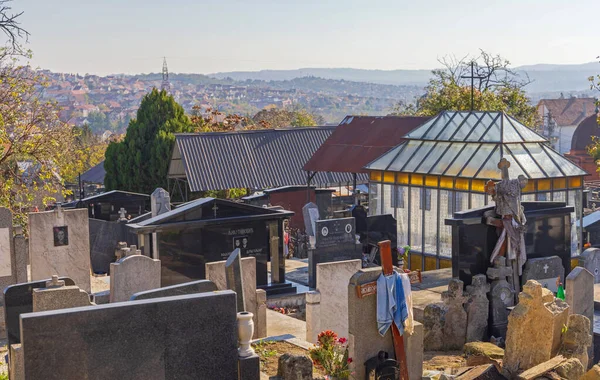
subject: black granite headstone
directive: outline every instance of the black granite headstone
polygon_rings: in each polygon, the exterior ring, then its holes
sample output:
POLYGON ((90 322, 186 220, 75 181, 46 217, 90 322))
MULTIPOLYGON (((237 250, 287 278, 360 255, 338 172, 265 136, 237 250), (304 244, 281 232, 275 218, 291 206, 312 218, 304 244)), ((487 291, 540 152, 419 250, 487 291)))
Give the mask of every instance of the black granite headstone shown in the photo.
MULTIPOLYGON (((499 235, 496 227, 486 224, 484 213, 494 209, 493 205, 482 208, 469 210, 455 213, 453 218, 446 219, 446 225, 452 225, 452 267, 453 277, 458 277, 468 286, 471 282, 472 276, 486 273, 487 268, 491 266, 490 259, 499 235)), ((565 273, 569 273, 571 269, 571 220, 570 215, 575 209, 562 202, 522 202, 527 220, 525 236, 526 252, 528 259, 553 256, 557 256, 561 258, 565 273)))
POLYGON ((176 379, 238 379, 238 365, 236 309, 236 296, 234 292, 226 291, 179 296, 26 314, 21 316, 21 332, 23 347, 25 378, 29 380, 99 380, 110 379, 131 380, 138 379, 153 380, 176 379))
MULTIPOLYGON (((4 308, 6 328, 9 348, 11 344, 21 343, 19 325, 19 316, 24 313, 31 313, 33 310, 33 289, 42 288, 46 287, 46 282, 51 279, 11 285, 4 289, 4 308)), ((64 281, 66 286, 70 286, 75 285, 72 279, 65 277, 58 278, 64 281)))
MULTIPOLYGON (((386 214, 367 217, 367 244, 372 247, 378 247, 377 244, 382 241, 391 240, 392 258, 393 266, 398 266, 397 241, 397 223, 395 218, 390 214, 386 214)), ((374 262, 378 265, 381 265, 379 250, 377 250, 377 254, 374 262)))
POLYGON ((149 299, 173 296, 192 294, 218 291, 217 287, 211 280, 200 280, 191 282, 145 291, 136 293, 131 298, 132 301, 136 300, 149 299))
POLYGON ((316 266, 320 263, 358 259, 362 259, 362 252, 359 244, 356 244, 355 218, 341 218, 337 219, 321 220, 316 222, 316 236, 315 249, 309 251, 309 264, 308 268, 309 280, 309 286, 312 288, 316 287, 316 266))

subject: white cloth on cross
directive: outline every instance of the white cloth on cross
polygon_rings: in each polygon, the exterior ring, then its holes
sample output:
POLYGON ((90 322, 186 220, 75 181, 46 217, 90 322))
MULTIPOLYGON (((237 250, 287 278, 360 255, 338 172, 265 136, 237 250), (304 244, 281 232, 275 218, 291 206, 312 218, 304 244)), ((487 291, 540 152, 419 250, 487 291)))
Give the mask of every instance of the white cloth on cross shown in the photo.
POLYGON ((494 260, 499 253, 502 246, 508 234, 507 251, 507 258, 510 260, 517 260, 518 266, 518 274, 522 276, 522 268, 527 260, 526 255, 526 249, 524 235, 526 218, 522 215, 523 224, 519 224, 514 218, 506 219, 502 218, 503 227, 502 232, 492 253, 490 261, 492 264, 494 260))

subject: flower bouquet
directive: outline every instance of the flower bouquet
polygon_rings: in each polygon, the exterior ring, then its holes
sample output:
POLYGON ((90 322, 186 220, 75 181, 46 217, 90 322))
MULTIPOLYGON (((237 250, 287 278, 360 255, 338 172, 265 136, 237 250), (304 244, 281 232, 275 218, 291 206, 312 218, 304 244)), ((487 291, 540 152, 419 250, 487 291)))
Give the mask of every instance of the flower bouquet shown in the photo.
POLYGON ((320 332, 317 338, 318 342, 315 348, 311 349, 309 353, 314 365, 323 370, 329 379, 348 379, 351 373, 349 366, 353 359, 348 357, 347 338, 338 338, 336 333, 330 330, 320 332))

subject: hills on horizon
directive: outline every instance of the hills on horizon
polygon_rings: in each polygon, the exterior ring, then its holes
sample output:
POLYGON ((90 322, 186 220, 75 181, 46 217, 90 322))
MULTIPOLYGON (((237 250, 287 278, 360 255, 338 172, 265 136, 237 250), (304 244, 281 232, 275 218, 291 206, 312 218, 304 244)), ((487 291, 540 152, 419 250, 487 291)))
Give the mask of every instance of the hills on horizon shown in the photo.
MULTIPOLYGON (((231 79, 237 81, 255 80, 270 81, 287 81, 307 77, 316 77, 325 79, 404 86, 425 86, 431 77, 431 70, 406 70, 402 69, 392 70, 341 68, 298 68, 300 69, 220 72, 206 75, 218 79, 231 79)), ((524 89, 529 93, 551 93, 575 91, 585 91, 590 89, 588 77, 600 74, 600 62, 590 62, 581 64, 538 64, 513 67, 514 71, 523 76, 528 75, 532 82, 524 89)))

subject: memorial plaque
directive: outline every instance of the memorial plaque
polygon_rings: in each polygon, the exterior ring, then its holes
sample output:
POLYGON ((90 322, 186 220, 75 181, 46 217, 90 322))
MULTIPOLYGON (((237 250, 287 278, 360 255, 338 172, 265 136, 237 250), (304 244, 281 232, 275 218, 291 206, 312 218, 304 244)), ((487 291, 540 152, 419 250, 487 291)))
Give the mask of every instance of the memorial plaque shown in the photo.
POLYGON ((355 218, 341 218, 339 219, 334 219, 317 221, 315 225, 316 229, 316 248, 336 247, 342 244, 355 244, 356 240, 355 235, 355 218))

